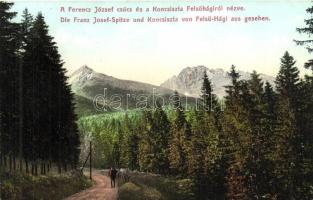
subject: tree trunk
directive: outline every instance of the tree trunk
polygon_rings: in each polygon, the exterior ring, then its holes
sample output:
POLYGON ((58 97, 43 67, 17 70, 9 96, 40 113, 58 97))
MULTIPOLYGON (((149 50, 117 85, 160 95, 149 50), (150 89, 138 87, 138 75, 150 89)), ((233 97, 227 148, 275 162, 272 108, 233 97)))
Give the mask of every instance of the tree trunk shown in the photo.
POLYGON ((68 164, 64 163, 64 169, 66 173, 67 171, 67 165, 68 164))
POLYGON ((9 159, 9 170, 12 171, 12 156, 10 154, 9 159))
POLYGON ((60 162, 58 162, 58 172, 60 175, 62 171, 60 162))
POLYGON ((43 164, 44 163, 40 162, 40 174, 43 175, 43 164))
POLYGON ((25 159, 25 168, 27 175, 29 172, 28 160, 25 159))
POLYGON ((21 157, 19 160, 19 169, 21 173, 23 170, 23 159, 21 157))
POLYGON ((51 162, 47 163, 47 173, 51 172, 50 171, 50 163, 51 162))
POLYGON ((33 163, 32 161, 31 166, 31 172, 33 176, 35 173, 34 161, 33 163))
POLYGON ((22 59, 19 59, 19 149, 18 156, 20 163, 20 172, 22 172, 22 168, 23 150, 23 140, 24 118, 24 109, 23 104, 24 106, 24 102, 23 93, 24 95, 23 88, 23 68, 22 59))
POLYGON ((15 172, 16 170, 16 158, 17 157, 13 156, 13 168, 15 172))
POLYGON ((6 169, 7 166, 7 158, 4 154, 3 157, 4 166, 6 169))
POLYGON ((38 164, 36 160, 35 165, 35 176, 38 176, 38 164))

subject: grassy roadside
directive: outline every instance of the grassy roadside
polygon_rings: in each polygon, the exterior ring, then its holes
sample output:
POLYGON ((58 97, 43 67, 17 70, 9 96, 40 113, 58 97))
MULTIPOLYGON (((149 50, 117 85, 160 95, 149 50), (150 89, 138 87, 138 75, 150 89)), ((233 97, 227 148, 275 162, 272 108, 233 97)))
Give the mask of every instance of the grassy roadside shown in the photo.
POLYGON ((151 174, 136 173, 132 173, 128 182, 119 181, 119 189, 118 194, 119 200, 193 200, 194 196, 191 190, 193 187, 192 182, 188 179, 177 179, 151 174))
POLYGON ((0 172, 0 180, 1 184, 0 189, 0 199, 11 200, 29 200, 27 199, 38 200, 42 199, 49 200, 60 200, 75 193, 87 188, 91 186, 91 182, 80 172, 70 172, 65 174, 57 175, 37 176, 33 176, 26 174, 17 173, 11 172, 0 172))

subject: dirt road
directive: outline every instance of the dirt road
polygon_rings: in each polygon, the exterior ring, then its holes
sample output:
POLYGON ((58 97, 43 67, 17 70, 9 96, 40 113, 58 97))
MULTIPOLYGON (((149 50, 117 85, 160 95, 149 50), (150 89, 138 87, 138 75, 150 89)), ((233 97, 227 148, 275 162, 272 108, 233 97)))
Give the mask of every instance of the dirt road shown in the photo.
POLYGON ((117 200, 117 188, 111 188, 110 179, 106 176, 105 176, 98 172, 95 172, 93 176, 93 181, 95 182, 94 186, 88 189, 81 192, 75 194, 65 199, 66 200, 117 200))

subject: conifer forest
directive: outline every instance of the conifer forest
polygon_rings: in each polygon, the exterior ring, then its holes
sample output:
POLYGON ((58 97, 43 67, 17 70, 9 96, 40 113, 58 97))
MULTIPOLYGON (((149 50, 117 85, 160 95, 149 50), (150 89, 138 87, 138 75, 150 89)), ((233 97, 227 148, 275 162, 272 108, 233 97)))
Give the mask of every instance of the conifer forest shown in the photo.
MULTIPOLYGON (((231 66, 228 72, 231 83, 225 87, 226 95, 223 100, 216 96, 210 78, 204 72, 199 106, 191 105, 186 109, 178 92, 174 92, 172 106, 162 106, 159 102, 155 102, 154 109, 132 110, 78 117, 75 113, 74 95, 68 82, 62 58, 42 14, 38 13, 35 17, 25 9, 20 22, 14 19, 18 13, 10 11, 12 3, 0 2, 0 167, 7 170, 36 175, 49 173, 52 168, 60 172, 79 168, 87 156, 89 140, 93 145, 93 167, 102 169, 114 166, 118 168, 127 168, 131 170, 156 174, 166 177, 191 180, 193 198, 198 200, 217 199, 243 200, 254 199, 265 199, 298 200, 313 199, 313 60, 309 60, 302 67, 288 51, 282 52, 278 74, 275 79, 275 85, 263 81, 255 70, 248 80, 242 80, 235 65, 231 66), (306 75, 300 75, 301 68, 306 68, 306 75)), ((309 36, 313 33, 313 18, 305 19, 306 27, 295 28, 300 34, 309 36)), ((310 54, 313 50, 312 39, 290 41, 306 48, 310 54)), ((309 7, 306 12, 313 15, 313 7, 309 7)))

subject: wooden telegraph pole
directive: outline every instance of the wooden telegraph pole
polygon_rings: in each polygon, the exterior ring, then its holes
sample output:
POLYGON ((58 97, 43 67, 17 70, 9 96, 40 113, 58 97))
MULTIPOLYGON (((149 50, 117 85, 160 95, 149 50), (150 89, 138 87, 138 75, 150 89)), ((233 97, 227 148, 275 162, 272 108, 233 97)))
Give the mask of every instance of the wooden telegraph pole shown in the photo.
POLYGON ((90 150, 89 154, 90 168, 90 178, 92 181, 92 143, 90 140, 90 150))

